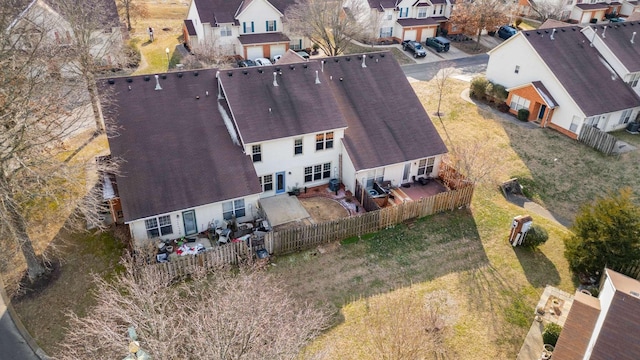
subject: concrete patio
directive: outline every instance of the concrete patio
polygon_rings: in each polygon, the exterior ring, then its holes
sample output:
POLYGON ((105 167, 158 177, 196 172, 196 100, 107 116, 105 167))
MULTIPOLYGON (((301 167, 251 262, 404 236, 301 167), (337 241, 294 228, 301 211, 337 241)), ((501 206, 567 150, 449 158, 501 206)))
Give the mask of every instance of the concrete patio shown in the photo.
POLYGON ((288 194, 284 194, 262 199, 260 201, 260 205, 266 215, 269 222, 272 227, 292 222, 302 222, 306 219, 310 219, 310 215, 302 205, 296 196, 289 196, 288 194))

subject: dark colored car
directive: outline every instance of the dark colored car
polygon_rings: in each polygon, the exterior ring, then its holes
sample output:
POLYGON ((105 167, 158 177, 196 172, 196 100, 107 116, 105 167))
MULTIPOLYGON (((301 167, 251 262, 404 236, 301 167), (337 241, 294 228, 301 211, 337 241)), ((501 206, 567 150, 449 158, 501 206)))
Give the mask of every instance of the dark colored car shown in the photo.
POLYGON ((611 24, 612 23, 623 22, 626 20, 623 18, 618 17, 614 17, 610 19, 611 24))
POLYGON ((447 39, 443 37, 430 37, 432 38, 427 38, 425 44, 430 47, 434 48, 437 52, 445 52, 449 51, 450 47, 450 41, 447 39))
POLYGON ((497 33, 499 37, 506 40, 516 34, 517 30, 509 25, 505 25, 500 27, 497 33))
POLYGON ((249 67, 256 66, 256 64, 254 61, 248 59, 244 60, 238 61, 238 66, 241 67, 249 67))
POLYGON ((411 40, 406 40, 402 42, 403 50, 407 51, 412 52, 414 57, 424 57, 426 56, 426 52, 425 50, 419 42, 411 40))

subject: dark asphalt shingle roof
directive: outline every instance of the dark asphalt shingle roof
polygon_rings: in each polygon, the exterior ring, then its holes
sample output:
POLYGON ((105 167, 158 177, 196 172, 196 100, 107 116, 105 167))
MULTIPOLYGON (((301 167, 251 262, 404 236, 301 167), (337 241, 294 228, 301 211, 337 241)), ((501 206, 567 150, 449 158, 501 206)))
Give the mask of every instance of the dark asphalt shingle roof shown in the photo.
POLYGON ((291 40, 287 36, 279 32, 272 32, 270 33, 248 34, 243 34, 238 37, 241 44, 245 45, 252 44, 277 43, 278 42, 288 42, 291 40))
POLYGON ((601 329, 591 355, 591 360, 606 360, 614 358, 618 360, 636 360, 640 358, 640 342, 638 337, 640 333, 640 299, 634 296, 624 293, 620 291, 616 291, 610 305, 601 329))
POLYGON ((537 30, 523 31, 521 36, 528 41, 543 60, 586 116, 593 116, 640 106, 640 99, 636 93, 616 75, 614 71, 594 47, 590 47, 588 39, 580 32, 581 27, 574 26, 557 29, 552 41, 550 37, 552 30, 537 30))
POLYGON ((588 4, 583 3, 581 4, 576 4, 575 6, 580 9, 585 10, 591 10, 608 9, 608 4, 604 3, 588 4))
POLYGON ((184 20, 184 24, 187 30, 187 33, 190 35, 197 35, 194 25, 192 20, 184 20))
POLYGON ((597 35, 630 72, 636 72, 640 71, 640 36, 636 34, 640 31, 640 21, 633 22, 625 22, 614 25, 610 23, 605 31, 603 26, 594 26, 593 28, 597 29, 597 35), (636 33, 634 43, 630 43, 634 33, 636 33), (605 38, 602 38, 603 29, 605 32, 605 38))
POLYGON ((224 92, 244 143, 251 143, 331 130, 347 126, 345 119, 336 109, 336 104, 328 84, 328 78, 317 61, 303 64, 279 65, 238 69, 222 71, 220 77, 224 92), (278 87, 273 86, 274 73, 278 68, 281 72, 277 77, 278 87), (315 84, 316 70, 322 84, 315 84))
POLYGON ((397 62, 389 52, 368 54, 366 60, 366 68, 362 67, 361 56, 354 55, 337 57, 338 63, 331 59, 325 64, 324 71, 334 79, 329 81, 339 108, 347 119, 348 127, 345 133, 344 144, 356 170, 369 169, 446 153, 447 149, 421 103, 397 62))
POLYGON ((377 9, 393 9, 396 7, 396 3, 400 1, 398 0, 368 0, 368 5, 369 3, 370 8, 377 9))
MULTIPOLYGON (((236 12, 238 12, 243 4, 243 0, 194 0, 200 16, 200 21, 203 23, 209 23, 213 25, 224 23, 235 23, 236 12)), ((295 3, 295 0, 268 0, 274 7, 284 14, 287 7, 295 3)))
POLYGON ((434 25, 438 24, 438 20, 436 18, 432 17, 428 17, 426 18, 408 18, 398 19, 397 21, 400 25, 404 27, 411 26, 430 25, 434 25))
POLYGON ((248 156, 244 155, 240 146, 234 145, 218 109, 215 70, 200 70, 197 77, 190 70, 181 78, 175 73, 168 73, 166 79, 159 78, 162 90, 155 90, 156 83, 153 75, 148 82, 141 76, 131 77, 133 82, 129 83, 123 78, 116 78, 114 84, 108 84, 108 80, 100 80, 99 84, 103 92, 113 93, 113 102, 105 110, 106 116, 117 122, 109 126, 120 135, 109 139, 112 156, 123 159, 117 181, 126 222, 146 217, 259 193, 261 189, 252 163, 248 156))
POLYGON ((600 304, 598 299, 582 293, 576 292, 572 305, 553 353, 553 359, 564 360, 582 360, 583 358, 600 312, 600 304))

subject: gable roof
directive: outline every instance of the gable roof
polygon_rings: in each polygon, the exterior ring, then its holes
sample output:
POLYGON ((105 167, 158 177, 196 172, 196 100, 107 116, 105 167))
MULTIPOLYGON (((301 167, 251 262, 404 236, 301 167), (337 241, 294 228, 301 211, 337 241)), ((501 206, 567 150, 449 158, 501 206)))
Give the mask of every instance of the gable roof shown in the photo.
POLYGON ((564 326, 556 345, 553 354, 553 358, 563 360, 583 360, 583 358, 600 312, 600 304, 598 299, 578 291, 575 295, 571 308, 564 324, 564 326))
POLYGON ((238 38, 241 44, 245 45, 250 44, 263 44, 268 43, 289 42, 290 40, 287 36, 279 32, 268 32, 270 33, 247 34, 239 35, 238 38))
POLYGON ((557 29, 551 41, 551 30, 537 30, 523 31, 519 34, 532 46, 582 111, 587 117, 631 108, 640 106, 640 97, 626 84, 617 76, 612 68, 594 47, 589 46, 588 40, 580 31, 581 27, 574 26, 557 29))
POLYGON ((538 29, 539 30, 557 28, 564 27, 577 26, 565 22, 553 19, 548 19, 542 23, 538 29))
POLYGON ((340 110, 346 118, 348 125, 343 142, 356 170, 370 169, 447 153, 447 149, 406 77, 402 75, 402 70, 390 52, 366 54, 366 68, 362 67, 362 55, 349 55, 328 59, 324 67, 324 73, 332 78, 329 82, 340 110))
POLYGON ((640 21, 634 22, 625 22, 613 25, 608 23, 605 30, 605 26, 591 26, 591 28, 597 30, 596 34, 600 39, 613 53, 631 73, 640 71, 640 36, 636 36, 633 43, 630 42, 634 34, 640 31, 640 21), (605 31, 605 37, 602 37, 602 31, 605 31))
POLYGON ((281 58, 277 60, 277 64, 280 65, 285 65, 299 63, 307 62, 308 60, 304 58, 293 50, 289 49, 285 54, 283 54, 281 58))
POLYGON ((259 193, 261 191, 252 162, 232 140, 221 116, 216 95, 215 69, 205 70, 184 72, 182 78, 176 73, 166 74, 166 79, 159 78, 162 90, 155 90, 156 82, 152 75, 147 82, 144 76, 130 77, 131 83, 124 78, 99 81, 101 92, 112 94, 113 101, 105 110, 105 115, 116 122, 107 126, 120 135, 109 139, 112 156, 123 160, 117 180, 122 203, 125 222, 174 211, 259 193))
POLYGON ((395 9, 399 0, 367 0, 370 8, 374 9, 378 9, 381 11, 384 9, 395 9))
POLYGON ((550 94, 550 93, 541 81, 532 81, 534 82, 524 84, 507 89, 505 89, 509 92, 523 88, 528 87, 532 87, 540 97, 545 103, 548 107, 554 108, 558 106, 558 104, 555 100, 550 94))
POLYGON ((243 141, 245 144, 271 140, 304 134, 328 131, 346 127, 346 122, 342 114, 336 112, 336 104, 328 84, 328 78, 322 71, 320 63, 316 61, 298 65, 254 67, 230 70, 221 73, 220 78, 224 93, 243 141), (315 84, 316 71, 322 84, 315 84), (274 86, 274 72, 276 72, 276 80, 279 86, 274 86))
MULTIPOLYGON (((208 23, 212 26, 223 23, 236 23, 236 16, 252 2, 252 0, 194 0, 196 6, 199 14, 201 23, 208 23)), ((265 0, 268 2, 284 15, 287 7, 295 3, 295 0, 265 0)))
POLYGON ((590 359, 595 360, 602 360, 611 359, 614 354, 615 359, 622 360, 635 360, 640 358, 640 341, 638 341, 638 335, 640 332, 640 298, 625 293, 616 289, 616 291, 610 304, 596 342, 593 348, 590 359))

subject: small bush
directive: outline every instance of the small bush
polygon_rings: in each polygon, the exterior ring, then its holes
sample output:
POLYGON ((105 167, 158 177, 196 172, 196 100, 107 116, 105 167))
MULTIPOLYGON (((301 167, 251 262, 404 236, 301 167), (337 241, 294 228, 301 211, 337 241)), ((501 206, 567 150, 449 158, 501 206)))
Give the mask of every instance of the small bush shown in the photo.
POLYGON ((541 245, 545 243, 548 239, 548 233, 544 228, 534 224, 531 227, 526 236, 524 244, 527 247, 532 248, 536 248, 541 245))
POLYGON ((508 112, 510 108, 509 105, 503 102, 499 104, 498 103, 497 108, 498 110, 504 113, 506 113, 508 112))
POLYGON ((499 84, 494 84, 493 87, 493 91, 492 95, 496 98, 497 101, 503 102, 507 99, 508 95, 508 92, 505 87, 499 84))
POLYGON ((485 98, 486 94, 486 89, 489 84, 489 82, 485 77, 479 76, 480 77, 476 77, 471 81, 470 86, 470 96, 471 96, 477 99, 481 99, 485 98))
POLYGON ((557 324, 553 323, 550 323, 545 326, 544 331, 542 335, 543 341, 544 344, 548 344, 554 346, 554 348, 556 344, 562 330, 562 327, 557 324))
POLYGON ((528 109, 522 109, 518 110, 517 118, 522 121, 528 121, 529 115, 530 113, 528 109))

